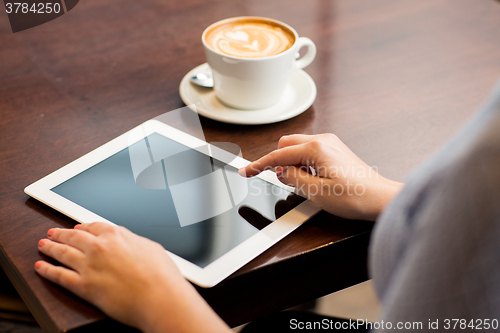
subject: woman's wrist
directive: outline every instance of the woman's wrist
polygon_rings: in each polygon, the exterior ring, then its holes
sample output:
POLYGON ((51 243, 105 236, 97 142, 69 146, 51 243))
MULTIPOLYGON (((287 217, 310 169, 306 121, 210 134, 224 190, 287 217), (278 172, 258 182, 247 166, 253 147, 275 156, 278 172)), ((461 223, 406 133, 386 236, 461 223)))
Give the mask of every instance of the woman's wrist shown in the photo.
POLYGON ((144 311, 143 320, 138 328, 145 333, 170 332, 223 332, 230 331, 228 326, 222 321, 190 283, 185 280, 181 283, 167 293, 157 289, 150 303, 144 311), (168 300, 161 295, 169 295, 168 300))
POLYGON ((172 331, 180 331, 179 326, 183 324, 185 312, 181 310, 187 306, 183 304, 187 298, 192 298, 185 296, 191 294, 186 281, 181 281, 181 283, 176 283, 175 287, 160 283, 155 290, 150 290, 149 295, 144 297, 143 304, 140 309, 140 313, 138 327, 143 333, 150 333, 172 331))
POLYGON ((379 175, 379 179, 366 189, 364 194, 370 197, 359 199, 359 210, 365 220, 375 221, 383 210, 401 190, 405 184, 385 178, 379 175))
POLYGON ((397 195, 401 191, 405 184, 403 183, 384 178, 384 185, 380 192, 379 206, 374 217, 374 222, 380 214, 387 206, 397 195))

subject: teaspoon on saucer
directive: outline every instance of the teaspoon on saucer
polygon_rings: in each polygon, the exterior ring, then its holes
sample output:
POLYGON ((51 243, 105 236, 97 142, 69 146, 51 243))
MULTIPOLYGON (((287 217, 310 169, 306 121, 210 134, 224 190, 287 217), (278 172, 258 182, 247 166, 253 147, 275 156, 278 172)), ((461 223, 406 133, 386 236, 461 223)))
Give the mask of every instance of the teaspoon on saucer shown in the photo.
POLYGON ((193 83, 199 86, 210 88, 213 88, 214 84, 214 83, 213 79, 211 75, 206 73, 197 73, 197 74, 191 77, 190 80, 193 83))
POLYGON ((198 88, 197 85, 191 82, 191 78, 199 73, 206 73, 211 74, 211 70, 208 64, 204 63, 196 67, 187 73, 181 81, 179 88, 179 94, 183 102, 200 115, 214 120, 232 124, 251 125, 269 124, 286 120, 308 111, 316 98, 317 92, 316 85, 310 76, 302 70, 297 70, 292 72, 281 98, 276 104, 268 108, 257 110, 246 110, 244 111, 230 107, 220 102, 215 94, 214 89, 198 88))

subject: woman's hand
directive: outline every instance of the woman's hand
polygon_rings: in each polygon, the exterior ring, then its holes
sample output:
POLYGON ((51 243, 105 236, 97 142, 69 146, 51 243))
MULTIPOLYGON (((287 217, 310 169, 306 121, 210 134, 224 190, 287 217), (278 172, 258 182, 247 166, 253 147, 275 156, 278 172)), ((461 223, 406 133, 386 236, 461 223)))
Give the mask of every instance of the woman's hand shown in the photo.
POLYGON ((56 266, 44 261, 35 262, 35 270, 43 277, 67 289, 87 301, 95 305, 112 318, 146 332, 222 332, 230 330, 187 281, 182 276, 161 245, 150 240, 134 234, 125 228, 103 223, 80 224, 73 229, 50 229, 47 234, 49 238, 40 240, 38 246, 40 252, 55 259, 69 268, 56 266))
POLYGON ((306 196, 325 210, 335 215, 350 219, 375 220, 384 207, 402 188, 404 184, 385 179, 360 159, 336 136, 332 134, 322 134, 320 135, 292 135, 282 137, 279 142, 278 149, 239 170, 240 174, 247 177, 254 176, 267 169, 276 167, 277 178, 285 184, 295 187, 299 193, 306 196))

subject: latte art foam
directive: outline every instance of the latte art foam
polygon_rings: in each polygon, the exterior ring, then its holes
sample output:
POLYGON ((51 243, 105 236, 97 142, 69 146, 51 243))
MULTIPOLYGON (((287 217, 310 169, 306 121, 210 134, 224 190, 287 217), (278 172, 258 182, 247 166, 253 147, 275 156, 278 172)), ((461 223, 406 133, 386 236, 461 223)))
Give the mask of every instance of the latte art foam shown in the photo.
POLYGON ((269 23, 256 21, 238 21, 231 22, 217 26, 207 33, 206 39, 207 45, 211 48, 219 52, 232 56, 248 58, 266 57, 278 54, 287 50, 294 44, 294 38, 293 34, 278 26, 269 23))

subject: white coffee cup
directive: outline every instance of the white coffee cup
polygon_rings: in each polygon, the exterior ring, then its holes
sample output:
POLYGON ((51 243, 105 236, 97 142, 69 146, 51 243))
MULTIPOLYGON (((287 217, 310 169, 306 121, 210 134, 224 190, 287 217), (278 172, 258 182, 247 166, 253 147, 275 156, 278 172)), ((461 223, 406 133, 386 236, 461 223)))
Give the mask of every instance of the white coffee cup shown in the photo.
POLYGON ((309 38, 299 37, 296 31, 285 23, 272 19, 260 17, 235 17, 216 22, 210 26, 202 33, 202 39, 208 64, 211 68, 214 81, 214 90, 217 97, 221 102, 233 108, 245 110, 254 110, 269 107, 277 103, 283 94, 286 85, 292 72, 306 67, 314 60, 316 53, 316 46, 309 38), (248 58, 229 55, 210 48, 206 40, 207 32, 217 26, 233 21, 239 21, 260 20, 273 23, 278 26, 282 26, 295 36, 294 42, 291 47, 280 53, 266 57, 248 58), (305 45, 308 49, 306 54, 299 59, 295 59, 299 51, 305 45))

